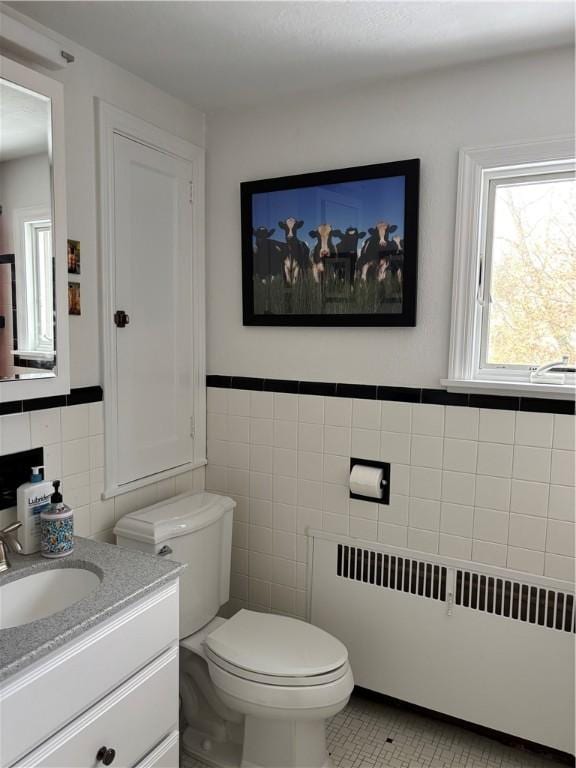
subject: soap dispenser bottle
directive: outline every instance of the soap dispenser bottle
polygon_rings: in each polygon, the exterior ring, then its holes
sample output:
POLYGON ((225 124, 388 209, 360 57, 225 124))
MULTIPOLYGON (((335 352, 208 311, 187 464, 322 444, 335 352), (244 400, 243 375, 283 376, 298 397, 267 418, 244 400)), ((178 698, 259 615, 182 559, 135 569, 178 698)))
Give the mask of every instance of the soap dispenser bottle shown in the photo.
POLYGON ((73 511, 64 503, 62 495, 59 490, 60 480, 53 482, 54 491, 51 497, 50 507, 41 512, 41 555, 47 558, 59 558, 70 554, 74 549, 73 528, 73 511))
POLYGON ((19 486, 17 490, 17 518, 21 525, 19 532, 19 540, 24 554, 31 554, 39 551, 41 547, 41 512, 48 509, 51 505, 52 483, 43 479, 43 467, 36 466, 31 468, 31 474, 30 481, 19 486))

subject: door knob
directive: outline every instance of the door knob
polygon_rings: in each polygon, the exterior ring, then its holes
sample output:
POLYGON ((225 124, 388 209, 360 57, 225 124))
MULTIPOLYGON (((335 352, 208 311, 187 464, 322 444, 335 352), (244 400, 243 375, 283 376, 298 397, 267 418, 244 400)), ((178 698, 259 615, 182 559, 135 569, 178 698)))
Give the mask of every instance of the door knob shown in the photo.
POLYGON ((123 310, 117 310, 114 314, 114 321, 117 327, 122 328, 129 324, 130 320, 129 315, 123 310))
POLYGON ((113 748, 109 748, 103 745, 98 751, 96 757, 97 762, 102 762, 106 766, 111 765, 115 758, 116 752, 113 748))

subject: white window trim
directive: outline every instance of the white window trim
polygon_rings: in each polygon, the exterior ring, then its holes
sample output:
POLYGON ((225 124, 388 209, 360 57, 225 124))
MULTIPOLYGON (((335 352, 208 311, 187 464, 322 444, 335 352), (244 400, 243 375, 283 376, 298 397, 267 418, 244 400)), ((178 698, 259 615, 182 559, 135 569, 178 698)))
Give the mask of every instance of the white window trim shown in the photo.
POLYGON ((42 350, 35 342, 33 324, 34 310, 33 301, 34 297, 31 283, 32 277, 28 259, 30 255, 28 241, 31 227, 36 229, 36 225, 48 223, 51 227, 51 210, 43 207, 28 207, 15 210, 14 215, 14 227, 15 239, 17 300, 18 344, 18 348, 14 353, 24 353, 28 357, 39 359, 48 359, 55 356, 55 348, 42 350))
POLYGON ((27 236, 31 239, 30 251, 27 255, 27 260, 30 255, 32 263, 27 263, 30 271, 30 278, 28 284, 28 295, 34 299, 33 311, 29 311, 29 331, 32 324, 33 332, 29 333, 28 348, 32 347, 35 354, 45 355, 48 359, 55 356, 54 320, 54 303, 53 299, 54 293, 53 277, 54 273, 51 237, 51 220, 30 222, 27 228, 27 236), (40 262, 39 245, 39 232, 47 232, 50 243, 47 261, 44 265, 51 276, 48 281, 52 299, 51 305, 47 303, 44 312, 39 312, 38 281, 40 277, 39 272, 35 270, 36 263, 40 262), (51 337, 42 336, 39 327, 44 320, 51 329, 51 337))
POLYGON ((469 341, 476 338, 478 274, 479 255, 483 246, 481 242, 481 220, 487 204, 488 177, 500 174, 521 175, 522 169, 517 166, 553 163, 561 170, 574 156, 574 137, 561 137, 552 139, 501 146, 461 149, 459 155, 459 175, 458 182, 450 348, 448 378, 441 380, 441 384, 450 390, 498 394, 513 394, 529 397, 570 398, 576 393, 573 384, 552 384, 527 382, 525 371, 520 376, 509 369, 501 376, 496 369, 489 378, 484 371, 480 376, 477 368, 478 348, 469 341))

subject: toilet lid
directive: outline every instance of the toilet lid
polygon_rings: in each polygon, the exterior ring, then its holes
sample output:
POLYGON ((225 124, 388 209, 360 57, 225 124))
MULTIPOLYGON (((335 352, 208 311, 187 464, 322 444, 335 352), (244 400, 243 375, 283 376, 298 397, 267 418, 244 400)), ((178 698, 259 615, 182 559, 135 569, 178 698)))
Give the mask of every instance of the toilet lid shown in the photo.
POLYGON ((323 675, 342 667, 348 660, 347 649, 340 641, 321 629, 298 619, 249 611, 243 609, 205 638, 205 644, 208 650, 233 666, 261 675, 301 678, 323 675))

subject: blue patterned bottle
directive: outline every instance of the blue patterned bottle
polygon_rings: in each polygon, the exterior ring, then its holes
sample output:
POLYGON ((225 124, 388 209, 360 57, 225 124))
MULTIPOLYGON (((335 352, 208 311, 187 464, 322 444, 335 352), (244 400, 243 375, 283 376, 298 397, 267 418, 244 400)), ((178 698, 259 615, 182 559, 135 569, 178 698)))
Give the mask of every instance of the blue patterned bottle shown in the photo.
POLYGON ((47 558, 59 558, 70 554, 73 550, 74 545, 73 532, 73 512, 63 501, 62 495, 59 491, 60 481, 54 481, 53 485, 55 490, 51 498, 51 506, 46 510, 41 512, 41 555, 47 558))

